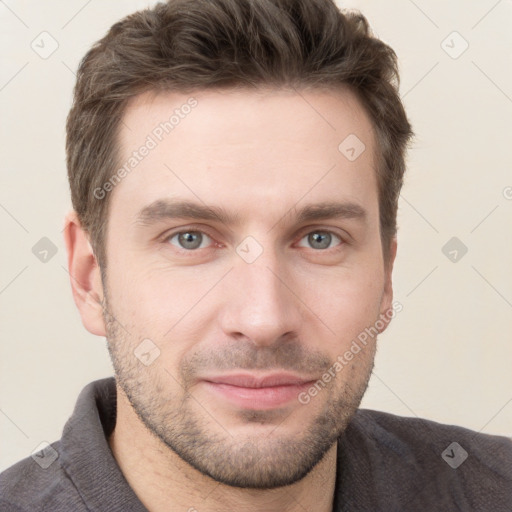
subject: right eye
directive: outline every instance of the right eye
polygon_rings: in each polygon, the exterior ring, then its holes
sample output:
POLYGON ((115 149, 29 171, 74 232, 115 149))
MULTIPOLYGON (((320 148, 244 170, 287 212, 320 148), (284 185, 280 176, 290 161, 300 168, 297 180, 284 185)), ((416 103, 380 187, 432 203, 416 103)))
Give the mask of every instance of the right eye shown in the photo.
POLYGON ((169 242, 182 251, 192 251, 203 248, 205 248, 209 245, 206 243, 207 239, 211 239, 207 234, 197 230, 185 230, 183 231, 176 232, 166 237, 165 241, 169 242))

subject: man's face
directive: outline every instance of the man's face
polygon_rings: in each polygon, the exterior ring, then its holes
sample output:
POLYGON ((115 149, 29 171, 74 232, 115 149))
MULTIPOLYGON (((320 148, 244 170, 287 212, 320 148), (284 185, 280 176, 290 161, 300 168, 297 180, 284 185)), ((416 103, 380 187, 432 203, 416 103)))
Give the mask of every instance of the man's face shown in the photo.
POLYGON ((138 416, 150 431, 196 469, 227 485, 264 488, 290 484, 305 476, 334 443, 361 402, 373 365, 376 339, 372 339, 340 369, 333 364, 349 350, 353 340, 391 306, 391 291, 381 249, 377 186, 373 155, 375 143, 370 121, 353 96, 347 93, 273 91, 264 94, 246 91, 205 91, 194 94, 194 107, 181 109, 181 118, 167 134, 161 125, 190 98, 183 94, 141 95, 127 107, 120 134, 122 165, 138 150, 140 161, 112 191, 107 238, 106 326, 109 346, 118 381, 138 416), (223 219, 193 216, 206 206, 225 215, 223 219), (316 213, 323 204, 338 206, 337 215, 299 215, 316 213), (362 146, 352 136, 348 149, 340 143, 353 133, 367 148, 355 159, 362 146), (179 210, 174 205, 187 201, 198 207, 179 210))

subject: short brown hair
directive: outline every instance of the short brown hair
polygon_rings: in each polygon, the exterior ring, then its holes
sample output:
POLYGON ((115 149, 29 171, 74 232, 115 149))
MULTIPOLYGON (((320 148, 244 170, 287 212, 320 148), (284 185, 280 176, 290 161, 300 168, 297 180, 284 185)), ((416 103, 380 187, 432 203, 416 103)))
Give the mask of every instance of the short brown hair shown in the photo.
POLYGON ((357 11, 342 12, 332 0, 169 0, 128 16, 113 25, 107 34, 90 49, 79 65, 73 103, 67 119, 67 166, 73 206, 83 227, 88 232, 99 266, 106 269, 105 239, 108 216, 109 196, 99 201, 93 192, 113 175, 120 162, 117 139, 126 103, 135 96, 149 90, 185 92, 211 88, 335 88, 347 85, 356 95, 371 118, 376 136, 376 168, 378 184, 380 227, 384 258, 388 261, 390 240, 395 235, 399 193, 402 187, 407 145, 413 134, 398 93, 399 77, 396 54, 388 45, 373 36, 365 17, 357 11))

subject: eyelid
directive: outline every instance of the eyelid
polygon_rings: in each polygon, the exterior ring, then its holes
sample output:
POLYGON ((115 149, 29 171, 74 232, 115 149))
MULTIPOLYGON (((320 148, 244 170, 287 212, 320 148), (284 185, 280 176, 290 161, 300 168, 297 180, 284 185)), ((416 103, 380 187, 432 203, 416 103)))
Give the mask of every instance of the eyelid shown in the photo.
MULTIPOLYGON (((206 235, 211 239, 214 244, 219 245, 219 242, 216 241, 216 237, 212 233, 206 226, 200 225, 190 225, 182 227, 176 228, 166 232, 161 236, 161 241, 169 243, 169 239, 179 234, 190 232, 198 232, 206 235)), ((195 252, 190 250, 182 249, 183 251, 188 252, 195 252)), ((176 247, 177 251, 180 249, 176 247)))
POLYGON ((336 237, 341 241, 336 246, 321 250, 313 249, 318 253, 322 252, 327 253, 333 251, 338 250, 349 243, 347 239, 350 239, 349 235, 345 236, 333 229, 318 227, 310 226, 304 229, 306 230, 300 232, 298 236, 299 239, 297 243, 300 243, 304 238, 306 236, 312 233, 327 233, 336 237))
POLYGON ((299 241, 305 236, 310 233, 315 232, 319 232, 328 233, 333 235, 339 238, 341 242, 338 246, 322 251, 327 252, 346 245, 351 245, 356 242, 353 237, 345 230, 339 227, 332 226, 326 225, 310 225, 301 229, 298 233, 299 241))
MULTIPOLYGON (((343 234, 339 233, 339 230, 326 226, 307 226, 302 228, 294 238, 298 237, 297 243, 299 242, 307 235, 314 232, 319 232, 328 233, 339 238, 341 242, 337 246, 322 250, 314 250, 318 252, 329 252, 347 244, 352 239, 350 235, 343 230, 343 234)), ((207 226, 191 224, 168 231, 161 237, 162 242, 170 244, 169 239, 179 234, 189 232, 199 232, 208 236, 213 241, 212 246, 201 249, 202 250, 207 250, 224 245, 216 241, 216 238, 210 231, 207 226)), ((174 249, 179 252, 188 253, 200 252, 200 249, 189 250, 180 248, 173 245, 174 249)))

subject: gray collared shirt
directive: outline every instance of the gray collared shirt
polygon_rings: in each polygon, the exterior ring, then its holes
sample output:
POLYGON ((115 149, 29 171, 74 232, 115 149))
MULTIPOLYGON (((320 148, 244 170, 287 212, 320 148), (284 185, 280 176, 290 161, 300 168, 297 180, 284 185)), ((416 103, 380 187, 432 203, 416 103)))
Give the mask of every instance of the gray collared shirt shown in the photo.
MULTIPOLYGON (((405 418, 386 413, 360 409, 339 439, 334 512, 385 511, 479 511, 512 512, 512 441, 505 437, 480 434, 466 429, 415 418, 405 418)), ((84 512, 88 511, 129 512, 147 512, 125 479, 111 452, 107 440, 116 423, 116 391, 114 377, 89 383, 79 395, 73 414, 65 425, 61 439, 53 443, 38 454, 23 459, 0 474, 0 512, 84 512)), ((198 503, 193 506, 200 512, 202 506, 198 503)))

